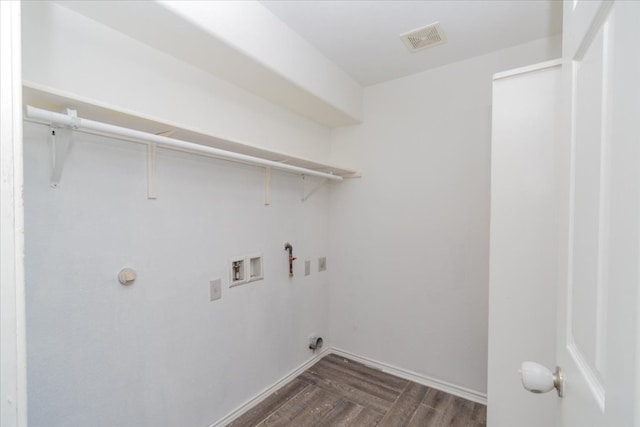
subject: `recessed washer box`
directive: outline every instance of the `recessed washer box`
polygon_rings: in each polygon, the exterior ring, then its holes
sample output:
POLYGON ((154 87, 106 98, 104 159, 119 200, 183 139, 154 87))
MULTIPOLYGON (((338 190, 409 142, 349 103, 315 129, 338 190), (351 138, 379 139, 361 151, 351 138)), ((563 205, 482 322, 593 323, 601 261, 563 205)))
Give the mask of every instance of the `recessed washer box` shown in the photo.
POLYGON ((236 286, 247 282, 246 268, 246 264, 245 257, 235 257, 230 259, 230 286, 236 286))
POLYGON ((231 287, 254 281, 261 280, 264 278, 263 257, 261 253, 251 255, 234 257, 230 259, 230 287, 231 287))
POLYGON ((247 267, 248 269, 248 273, 247 277, 249 282, 260 280, 264 278, 263 262, 263 258, 262 254, 254 254, 246 258, 247 267))

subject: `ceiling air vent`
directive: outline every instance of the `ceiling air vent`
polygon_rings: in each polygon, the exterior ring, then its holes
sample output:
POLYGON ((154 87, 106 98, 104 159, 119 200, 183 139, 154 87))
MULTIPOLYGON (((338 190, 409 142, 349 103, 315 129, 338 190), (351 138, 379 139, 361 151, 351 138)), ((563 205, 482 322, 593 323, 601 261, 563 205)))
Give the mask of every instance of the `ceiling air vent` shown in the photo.
POLYGON ((400 37, 411 52, 415 52, 426 48, 431 47, 445 43, 447 39, 438 21, 429 25, 400 35, 400 37))

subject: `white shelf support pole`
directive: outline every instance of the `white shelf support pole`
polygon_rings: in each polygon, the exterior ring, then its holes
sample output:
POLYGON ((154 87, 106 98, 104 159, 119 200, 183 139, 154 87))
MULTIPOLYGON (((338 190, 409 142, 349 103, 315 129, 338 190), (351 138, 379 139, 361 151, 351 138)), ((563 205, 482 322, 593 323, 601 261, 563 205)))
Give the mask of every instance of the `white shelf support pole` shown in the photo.
POLYGON ((268 207, 271 203, 271 168, 266 166, 265 171, 265 201, 264 205, 268 207))
POLYGON ((157 199, 157 181, 156 177, 157 167, 157 158, 156 154, 157 148, 157 143, 149 143, 147 146, 147 193, 148 191, 147 198, 153 200, 157 199))
POLYGON ((297 174, 321 177, 333 180, 342 180, 341 176, 292 165, 280 163, 266 159, 189 142, 118 126, 80 118, 54 112, 26 105, 27 117, 35 120, 69 126, 78 131, 103 135, 107 135, 137 142, 156 143, 161 147, 165 148, 190 151, 216 157, 221 159, 271 168, 297 174))

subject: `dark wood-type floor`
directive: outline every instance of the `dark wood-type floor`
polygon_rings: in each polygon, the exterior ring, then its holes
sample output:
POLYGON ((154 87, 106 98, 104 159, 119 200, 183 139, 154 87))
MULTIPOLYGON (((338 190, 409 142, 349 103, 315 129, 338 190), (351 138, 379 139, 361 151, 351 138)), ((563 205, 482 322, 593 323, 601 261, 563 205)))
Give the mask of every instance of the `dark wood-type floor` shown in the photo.
POLYGON ((302 374, 230 424, 235 427, 266 426, 343 426, 362 427, 366 426, 453 427, 475 427, 486 426, 486 407, 482 405, 394 376, 335 355, 328 355, 302 374))

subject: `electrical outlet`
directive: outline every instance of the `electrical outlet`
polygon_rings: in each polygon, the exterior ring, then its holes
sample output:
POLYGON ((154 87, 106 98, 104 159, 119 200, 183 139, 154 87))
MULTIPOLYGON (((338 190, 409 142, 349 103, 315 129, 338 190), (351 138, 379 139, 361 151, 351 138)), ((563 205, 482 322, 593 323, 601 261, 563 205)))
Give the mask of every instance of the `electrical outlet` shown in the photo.
POLYGON ((210 282, 210 301, 212 301, 217 300, 221 298, 221 279, 216 279, 211 281, 210 282))
POLYGON ((305 260, 305 276, 306 276, 310 275, 311 267, 311 261, 309 260, 305 260))
POLYGON ((326 262, 326 257, 320 257, 318 260, 318 270, 319 272, 326 271, 327 267, 326 262))

